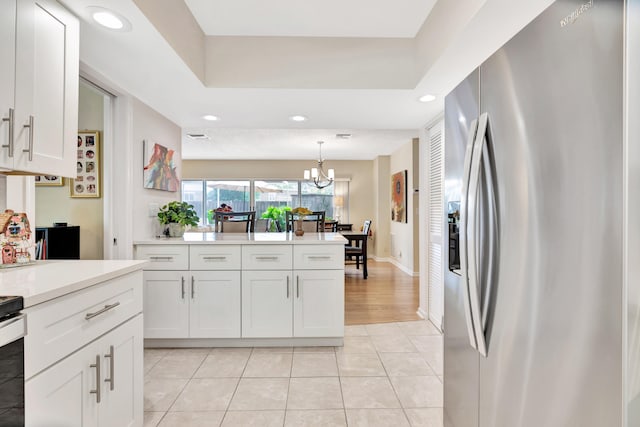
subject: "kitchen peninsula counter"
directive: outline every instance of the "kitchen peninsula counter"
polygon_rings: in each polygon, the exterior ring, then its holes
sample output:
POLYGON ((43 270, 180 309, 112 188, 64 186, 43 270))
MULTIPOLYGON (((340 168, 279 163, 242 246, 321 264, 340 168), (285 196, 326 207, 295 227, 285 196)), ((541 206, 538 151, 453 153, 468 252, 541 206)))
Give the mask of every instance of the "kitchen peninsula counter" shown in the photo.
POLYGON ((295 245, 316 244, 346 244, 347 240, 339 233, 311 233, 307 232, 302 236, 297 236, 290 232, 276 233, 278 232, 264 233, 229 233, 197 232, 186 232, 183 237, 177 238, 166 238, 164 237, 152 239, 135 241, 133 245, 176 245, 207 244, 211 243, 220 244, 291 244, 295 245))
POLYGON ((292 233, 185 233, 183 238, 165 238, 135 241, 135 259, 150 261, 144 272, 145 346, 331 346, 342 345, 344 334, 344 246, 347 240, 338 233, 306 233, 302 236, 296 236, 292 233))

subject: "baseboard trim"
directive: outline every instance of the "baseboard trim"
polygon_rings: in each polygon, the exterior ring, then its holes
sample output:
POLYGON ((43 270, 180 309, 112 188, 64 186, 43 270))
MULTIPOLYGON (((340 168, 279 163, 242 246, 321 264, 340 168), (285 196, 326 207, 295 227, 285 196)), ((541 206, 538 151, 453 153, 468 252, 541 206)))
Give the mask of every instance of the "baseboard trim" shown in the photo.
POLYGON ((419 272, 415 272, 400 263, 396 260, 392 258, 387 262, 389 262, 408 275, 414 277, 419 277, 419 272))
POLYGON ((147 349, 155 347, 162 348, 172 347, 177 348, 204 347, 283 347, 306 346, 343 346, 343 337, 330 338, 229 338, 207 339, 186 338, 184 339, 144 339, 144 345, 147 349))

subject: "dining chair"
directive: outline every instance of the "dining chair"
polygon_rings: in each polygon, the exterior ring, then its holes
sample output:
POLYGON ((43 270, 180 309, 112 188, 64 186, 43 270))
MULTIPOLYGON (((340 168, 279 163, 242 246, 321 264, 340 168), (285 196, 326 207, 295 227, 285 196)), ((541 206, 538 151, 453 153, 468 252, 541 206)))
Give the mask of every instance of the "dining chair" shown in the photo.
POLYGON ((225 232, 230 233, 239 233, 254 232, 255 228, 255 223, 256 211, 248 211, 246 212, 215 212, 215 231, 223 233, 225 232))
POLYGON ((355 257, 356 264, 356 268, 359 269, 361 262, 363 267, 363 278, 367 279, 368 275, 367 264, 367 241, 372 221, 370 220, 365 220, 363 226, 363 230, 359 233, 347 233, 343 232, 342 235, 349 241, 345 246, 345 260, 351 260, 355 257))
MULTIPOLYGON (((325 211, 313 211, 311 214, 307 215, 303 218, 302 229, 307 232, 324 232, 325 226, 325 211)), ((295 221, 299 220, 299 215, 291 213, 290 211, 286 211, 286 230, 287 232, 296 230, 295 221)))

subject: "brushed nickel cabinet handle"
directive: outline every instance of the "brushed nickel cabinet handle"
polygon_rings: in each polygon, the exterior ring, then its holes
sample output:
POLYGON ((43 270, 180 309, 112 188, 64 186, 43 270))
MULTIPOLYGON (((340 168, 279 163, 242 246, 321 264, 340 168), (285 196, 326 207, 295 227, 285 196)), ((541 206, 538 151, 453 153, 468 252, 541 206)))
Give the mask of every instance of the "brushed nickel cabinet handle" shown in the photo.
POLYGON ((296 276, 296 290, 297 296, 296 296, 299 300, 300 295, 299 288, 299 276, 296 276))
POLYGON ((104 308, 92 313, 86 313, 85 318, 87 320, 89 320, 106 312, 120 305, 120 302, 116 302, 114 303, 109 305, 105 305, 104 308))
POLYGON ((185 278, 183 277, 181 277, 181 290, 182 298, 184 301, 185 297, 185 278))
POLYGON ((173 256, 151 256, 148 258, 152 261, 160 261, 164 260, 165 261, 169 261, 173 260, 173 256))
POLYGON ((111 344, 109 354, 105 354, 104 357, 109 359, 110 374, 110 378, 105 378, 104 381, 110 384, 110 390, 113 391, 114 389, 114 367, 115 363, 114 358, 114 346, 112 345, 111 344))
POLYGON ((192 275, 191 280, 191 298, 194 299, 195 293, 195 279, 192 275))
POLYGON ((255 259, 258 260, 278 260, 278 257, 276 256, 256 256, 255 259))
POLYGON ((95 364, 90 364, 90 368, 95 368, 96 370, 96 389, 94 390, 90 390, 90 394, 96 394, 96 402, 100 404, 101 398, 101 384, 100 361, 100 355, 96 355, 96 360, 95 364))
POLYGON ((287 299, 289 299, 290 293, 290 279, 288 275, 287 275, 286 292, 287 299))
POLYGON ((205 257, 201 257, 205 260, 224 260, 228 257, 224 256, 203 256, 205 257))
POLYGON ((34 116, 33 115, 29 116, 29 123, 22 126, 29 129, 28 147, 29 148, 21 150, 25 153, 29 154, 28 158, 29 162, 33 160, 33 147, 34 125, 34 116))
POLYGON ((8 137, 9 140, 7 144, 2 145, 2 148, 8 148, 8 156, 13 158, 14 154, 14 109, 10 107, 9 112, 9 117, 3 118, 2 121, 5 122, 9 122, 8 137))

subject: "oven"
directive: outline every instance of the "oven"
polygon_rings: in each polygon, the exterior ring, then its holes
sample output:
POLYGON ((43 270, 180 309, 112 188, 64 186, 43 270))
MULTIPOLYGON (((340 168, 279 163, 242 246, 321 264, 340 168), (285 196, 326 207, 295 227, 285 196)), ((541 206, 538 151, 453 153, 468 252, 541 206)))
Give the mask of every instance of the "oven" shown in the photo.
POLYGON ((23 301, 21 297, 0 297, 0 427, 24 427, 24 338, 26 334, 26 315, 19 312, 23 307, 23 301))

